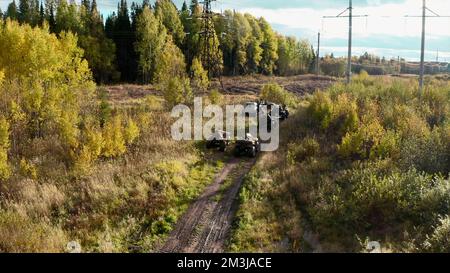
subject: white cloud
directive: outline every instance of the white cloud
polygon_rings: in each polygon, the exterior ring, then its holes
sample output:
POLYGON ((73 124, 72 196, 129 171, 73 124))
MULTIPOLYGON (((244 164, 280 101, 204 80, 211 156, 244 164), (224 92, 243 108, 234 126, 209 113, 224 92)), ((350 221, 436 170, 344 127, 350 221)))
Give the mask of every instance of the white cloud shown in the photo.
MULTIPOLYGON (((421 25, 421 18, 405 18, 404 15, 421 15, 422 0, 408 0, 403 3, 397 4, 385 4, 378 6, 359 7, 354 9, 354 14, 369 15, 369 18, 354 18, 354 34, 360 37, 375 35, 405 36, 420 37, 421 25)), ((258 8, 244 8, 239 11, 250 13, 257 16, 264 16, 270 23, 283 25, 292 28, 307 29, 313 32, 322 31, 325 37, 332 38, 342 38, 346 36, 348 32, 348 18, 322 19, 322 16, 327 15, 335 16, 344 10, 345 6, 341 9, 332 9, 318 10, 307 8, 270 9, 258 8)), ((427 35, 431 37, 435 36, 442 37, 450 37, 450 18, 428 18, 427 29, 427 35)), ((444 0, 428 0, 428 7, 443 15, 450 15, 450 1, 444 0)))

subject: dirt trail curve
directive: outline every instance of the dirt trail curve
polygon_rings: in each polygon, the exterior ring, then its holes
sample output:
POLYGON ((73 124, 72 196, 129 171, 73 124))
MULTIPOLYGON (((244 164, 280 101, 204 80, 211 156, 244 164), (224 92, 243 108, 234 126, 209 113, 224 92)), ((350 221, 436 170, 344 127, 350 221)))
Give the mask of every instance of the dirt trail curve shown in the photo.
POLYGON ((243 179, 255 162, 255 160, 247 160, 234 158, 228 162, 222 170, 217 176, 212 184, 207 187, 202 195, 192 204, 184 215, 179 220, 176 226, 169 236, 165 244, 159 251, 165 253, 219 253, 224 251, 225 244, 230 234, 232 222, 238 207, 237 197, 243 179))

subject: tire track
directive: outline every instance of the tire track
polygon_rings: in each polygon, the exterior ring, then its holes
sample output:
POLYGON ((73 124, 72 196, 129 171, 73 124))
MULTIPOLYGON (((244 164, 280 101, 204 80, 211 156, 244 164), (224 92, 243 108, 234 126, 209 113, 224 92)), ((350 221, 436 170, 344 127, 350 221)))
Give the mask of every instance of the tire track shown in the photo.
POLYGON ((227 240, 230 234, 232 222, 238 207, 237 196, 244 177, 255 163, 255 160, 247 160, 234 158, 228 162, 215 179, 213 183, 207 187, 202 195, 192 204, 184 215, 180 219, 166 241, 160 252, 167 253, 210 253, 223 252, 227 240), (227 189, 221 191, 221 187, 225 183, 227 179, 232 179, 231 184, 227 189))

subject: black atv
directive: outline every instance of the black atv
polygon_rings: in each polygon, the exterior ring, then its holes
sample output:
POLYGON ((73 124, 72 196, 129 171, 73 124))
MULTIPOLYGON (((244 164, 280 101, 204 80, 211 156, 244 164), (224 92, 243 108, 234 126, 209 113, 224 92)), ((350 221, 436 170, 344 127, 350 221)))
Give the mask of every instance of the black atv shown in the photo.
POLYGON ((282 121, 283 121, 289 118, 289 111, 286 106, 287 105, 283 105, 280 107, 280 111, 279 113, 281 122, 282 121))
POLYGON ((256 156, 260 150, 260 143, 259 139, 254 137, 249 134, 247 134, 245 138, 245 139, 238 140, 237 139, 235 148, 234 153, 235 156, 241 156, 243 155, 251 157, 256 157, 256 156))
POLYGON ((223 153, 226 149, 231 143, 231 138, 229 133, 228 132, 218 131, 211 135, 208 139, 206 143, 206 148, 209 149, 219 149, 223 153))
POLYGON ((269 114, 272 109, 277 107, 279 110, 279 117, 280 121, 284 121, 284 120, 288 119, 289 115, 289 112, 286 106, 287 105, 280 105, 273 103, 267 103, 268 110, 269 114))

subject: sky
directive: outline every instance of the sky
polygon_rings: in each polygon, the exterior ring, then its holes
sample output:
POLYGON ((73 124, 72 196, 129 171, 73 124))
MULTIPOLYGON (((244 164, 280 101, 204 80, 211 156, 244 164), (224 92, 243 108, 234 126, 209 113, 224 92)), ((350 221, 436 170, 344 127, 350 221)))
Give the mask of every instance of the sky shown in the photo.
MULTIPOLYGON (((282 34, 295 36, 301 39, 308 39, 316 48, 317 42, 317 33, 321 31, 321 53, 328 54, 332 52, 337 56, 343 56, 347 55, 348 31, 348 18, 321 19, 325 16, 336 16, 348 7, 348 0, 216 0, 211 7, 217 11, 232 9, 242 12, 247 12, 258 17, 263 16, 271 23, 275 30, 282 34)), ((406 18, 405 15, 421 15, 422 0, 353 0, 354 6, 354 15, 370 15, 366 18, 355 18, 353 33, 353 55, 360 55, 367 52, 390 58, 399 56, 408 60, 417 61, 420 57, 421 18, 406 18)), ((444 61, 450 62, 450 18, 427 18, 426 53, 426 59, 444 61)), ((427 7, 443 16, 450 16, 450 0, 427 0, 427 7)), ((116 10, 118 0, 97 0, 100 10, 105 16, 116 10)), ((4 11, 11 0, 0 0, 0 8, 4 11)), ((180 8, 183 0, 174 0, 180 8)), ((128 0, 129 4, 132 0, 128 0)))

